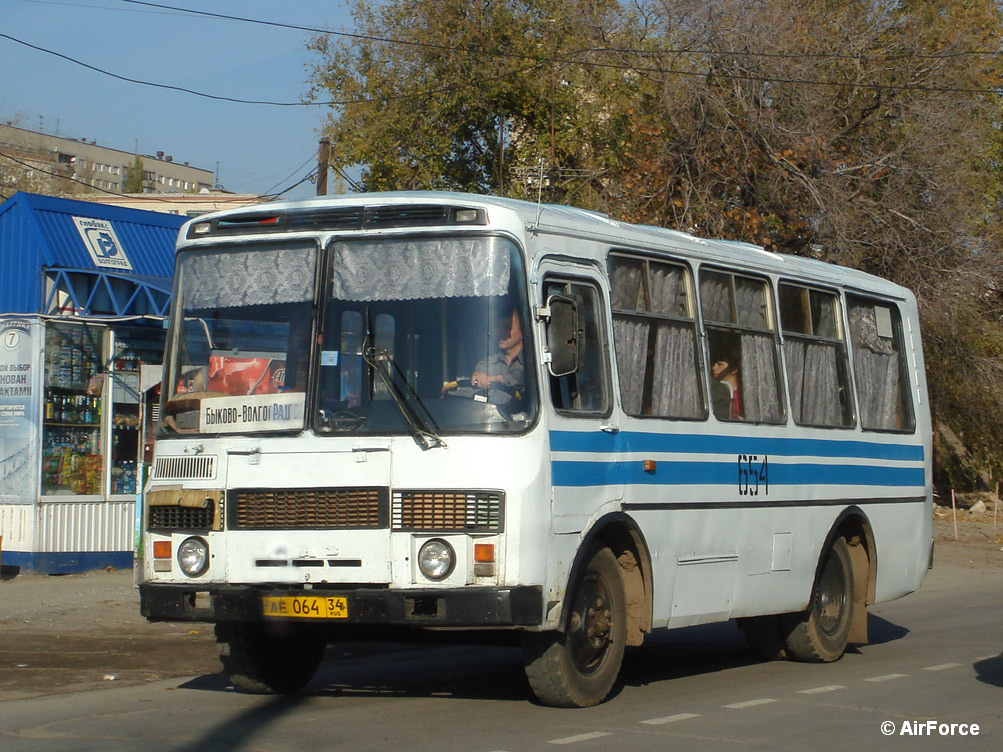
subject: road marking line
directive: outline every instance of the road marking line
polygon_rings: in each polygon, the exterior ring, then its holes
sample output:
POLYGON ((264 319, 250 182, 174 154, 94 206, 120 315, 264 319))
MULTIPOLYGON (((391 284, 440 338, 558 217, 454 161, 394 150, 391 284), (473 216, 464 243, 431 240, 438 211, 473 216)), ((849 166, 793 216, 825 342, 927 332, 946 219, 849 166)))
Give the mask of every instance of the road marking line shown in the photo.
POLYGON ((660 725, 700 717, 700 714, 688 713, 682 713, 668 716, 640 721, 641 724, 654 725, 660 725))
POLYGON ((802 690, 798 693, 805 694, 817 694, 846 689, 846 685, 828 685, 802 690))
POLYGON ((998 657, 998 655, 986 655, 988 656, 984 656, 976 657, 975 660, 978 661, 990 660, 998 657))
POLYGON ((547 743, 558 745, 570 744, 600 738, 611 735, 611 732, 604 732, 596 731, 563 738, 559 739, 551 740, 547 743))
POLYGON ((740 709, 773 703, 778 701, 776 699, 768 698, 760 698, 752 700, 724 705, 723 707, 734 709, 740 709))
POLYGON ((939 671, 957 667, 958 667, 962 664, 956 663, 947 663, 926 667, 924 667, 923 670, 930 671, 939 671))
POLYGON ((864 681, 871 682, 881 682, 903 678, 907 677, 909 675, 905 674, 895 673, 897 674, 891 674, 867 678, 864 679, 864 681))

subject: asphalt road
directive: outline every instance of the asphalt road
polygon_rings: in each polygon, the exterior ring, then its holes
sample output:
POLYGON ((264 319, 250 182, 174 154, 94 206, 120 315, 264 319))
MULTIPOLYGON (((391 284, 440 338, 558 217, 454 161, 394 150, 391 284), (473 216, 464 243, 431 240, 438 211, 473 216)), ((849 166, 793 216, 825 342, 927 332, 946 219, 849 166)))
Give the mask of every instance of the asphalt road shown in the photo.
POLYGON ((128 610, 127 575, 98 573, 81 578, 22 578, 0 583, 0 750, 7 752, 166 750, 209 752, 216 750, 486 750, 717 750, 998 750, 1003 748, 1003 552, 981 532, 973 543, 941 543, 936 566, 919 592, 870 610, 871 644, 851 651, 835 664, 817 665, 756 661, 732 624, 663 632, 627 654, 618 691, 605 705, 583 711, 545 708, 531 702, 517 648, 491 645, 428 645, 380 644, 331 646, 320 670, 303 695, 288 699, 236 694, 214 662, 210 629, 146 624, 128 610), (47 646, 35 653, 14 651, 28 634, 47 646), (15 606, 23 595, 33 595, 34 605, 15 606), (65 649, 67 638, 85 655, 65 649), (120 624, 128 612, 136 622, 120 624), (46 597, 55 587, 63 596, 46 597))

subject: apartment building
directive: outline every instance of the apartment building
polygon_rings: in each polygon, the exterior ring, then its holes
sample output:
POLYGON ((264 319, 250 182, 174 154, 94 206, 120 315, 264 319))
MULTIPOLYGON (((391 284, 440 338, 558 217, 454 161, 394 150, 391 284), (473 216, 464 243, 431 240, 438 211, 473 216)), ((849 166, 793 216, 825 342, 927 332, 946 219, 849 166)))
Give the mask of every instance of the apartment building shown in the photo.
MULTIPOLYGON (((0 124, 0 188, 18 181, 19 188, 38 193, 99 193, 103 191, 124 192, 128 173, 135 163, 136 154, 98 145, 95 140, 75 139, 27 130, 14 126, 0 124)), ((172 156, 159 151, 154 155, 139 155, 143 163, 143 193, 196 193, 214 188, 214 172, 175 161, 172 156)))

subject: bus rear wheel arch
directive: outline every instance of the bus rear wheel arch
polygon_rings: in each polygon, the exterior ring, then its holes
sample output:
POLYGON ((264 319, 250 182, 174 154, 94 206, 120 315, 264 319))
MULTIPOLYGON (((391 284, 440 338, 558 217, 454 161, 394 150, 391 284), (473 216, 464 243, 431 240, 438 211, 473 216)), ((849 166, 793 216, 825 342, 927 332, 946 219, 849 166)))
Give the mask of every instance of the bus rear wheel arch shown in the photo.
POLYGON ((834 526, 820 557, 807 611, 740 618, 738 623, 753 651, 765 660, 789 659, 810 662, 832 661, 841 657, 847 644, 864 644, 868 643, 867 620, 867 605, 874 601, 876 575, 874 537, 869 521, 857 507, 846 509, 834 526), (835 572, 830 561, 835 547, 839 549, 838 557, 850 580, 843 585, 847 594, 846 610, 839 609, 840 618, 836 620, 838 598, 833 591, 835 572), (824 625, 823 634, 829 634, 829 649, 820 651, 814 645, 811 627, 816 624, 824 625), (831 644, 831 637, 838 634, 842 628, 847 628, 846 638, 841 647, 831 644), (826 614, 811 620, 812 610, 820 608, 826 614), (829 570, 825 583, 822 576, 828 565, 829 570), (841 629, 834 629, 837 621, 841 629), (848 561, 842 556, 848 554, 848 561))

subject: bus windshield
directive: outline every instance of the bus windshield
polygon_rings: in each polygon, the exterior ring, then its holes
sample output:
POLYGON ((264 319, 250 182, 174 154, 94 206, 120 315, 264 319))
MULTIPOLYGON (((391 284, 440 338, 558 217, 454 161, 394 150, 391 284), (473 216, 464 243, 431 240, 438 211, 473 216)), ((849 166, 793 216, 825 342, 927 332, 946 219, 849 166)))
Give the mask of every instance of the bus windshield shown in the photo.
POLYGON ((523 430, 535 417, 536 402, 529 348, 524 346, 528 307, 521 256, 512 242, 495 236, 384 238, 335 242, 322 254, 313 244, 253 245, 179 253, 177 302, 162 405, 161 436, 183 433, 236 434, 314 429, 319 435, 411 433, 425 449, 442 443, 442 434, 523 430), (319 289, 315 283, 319 266, 325 269, 319 289))
POLYGON ((435 444, 427 439, 445 433, 522 430, 534 419, 536 404, 529 346, 525 346, 527 301, 520 254, 510 241, 495 237, 450 236, 441 238, 365 239, 337 243, 332 247, 326 285, 321 342, 319 388, 315 429, 320 433, 355 432, 365 434, 397 433, 408 426, 426 436, 418 443, 435 444))

